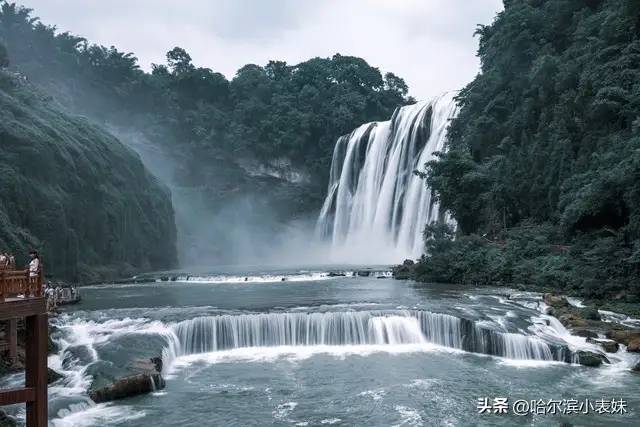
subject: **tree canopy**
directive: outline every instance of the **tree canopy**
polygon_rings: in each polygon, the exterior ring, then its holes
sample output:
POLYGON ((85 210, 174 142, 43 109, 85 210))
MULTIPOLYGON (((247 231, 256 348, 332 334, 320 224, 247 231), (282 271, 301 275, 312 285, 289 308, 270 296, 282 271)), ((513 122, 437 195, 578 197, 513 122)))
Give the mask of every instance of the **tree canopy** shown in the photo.
MULTIPOLYGON (((455 215, 461 235, 483 235, 490 240, 509 240, 511 230, 536 229, 529 236, 542 236, 547 253, 552 243, 571 246, 567 255, 552 254, 537 268, 548 271, 574 270, 563 286, 573 286, 593 295, 625 290, 636 294, 640 260, 640 3, 634 0, 509 0, 492 25, 478 27, 481 72, 458 96, 460 113, 450 126, 447 151, 428 165, 428 181, 444 206, 455 215), (571 256, 570 266, 552 264, 566 256, 571 256)), ((507 281, 513 278, 513 270, 500 267, 496 274, 507 281)))
POLYGON ((0 1, 0 40, 6 44, 12 66, 46 89, 64 104, 83 114, 96 115, 119 124, 134 121, 144 122, 147 129, 161 127, 162 131, 152 135, 154 140, 163 139, 178 150, 191 152, 188 159, 208 162, 224 156, 230 163, 243 156, 267 159, 287 157, 309 171, 324 185, 334 143, 338 137, 350 131, 363 122, 388 118, 397 106, 410 102, 406 82, 392 73, 383 74, 360 58, 336 54, 330 58, 314 58, 296 65, 290 65, 281 61, 271 61, 264 66, 249 64, 240 68, 231 80, 208 68, 196 66, 188 52, 178 46, 167 52, 167 64, 154 64, 150 73, 142 71, 135 56, 110 47, 95 45, 82 38, 41 23, 30 10, 6 1, 0 1))

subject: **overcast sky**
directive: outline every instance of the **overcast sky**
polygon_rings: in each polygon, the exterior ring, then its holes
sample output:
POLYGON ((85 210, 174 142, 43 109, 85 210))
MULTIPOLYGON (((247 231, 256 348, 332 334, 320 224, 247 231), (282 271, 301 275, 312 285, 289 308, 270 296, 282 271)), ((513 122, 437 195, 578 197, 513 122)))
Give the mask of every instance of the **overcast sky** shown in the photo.
POLYGON ((190 53, 196 65, 208 67, 231 78, 242 65, 252 63, 263 65, 273 58, 294 64, 315 56, 328 57, 336 53, 361 57, 384 72, 390 71, 406 79, 412 95, 419 99, 427 98, 444 91, 461 88, 475 76, 479 65, 476 57, 477 41, 473 34, 477 24, 489 24, 502 6, 502 0, 183 0, 17 0, 19 4, 32 8, 43 22, 85 37, 91 41, 135 53, 142 67, 148 70, 151 63, 164 63, 164 54, 175 46, 183 47, 190 53))

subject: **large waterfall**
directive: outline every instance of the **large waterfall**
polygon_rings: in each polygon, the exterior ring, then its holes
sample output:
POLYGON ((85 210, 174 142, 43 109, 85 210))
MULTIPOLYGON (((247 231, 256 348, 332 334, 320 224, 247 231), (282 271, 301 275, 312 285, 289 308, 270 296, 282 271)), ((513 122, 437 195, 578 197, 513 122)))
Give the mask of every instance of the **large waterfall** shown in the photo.
POLYGON ((422 252, 423 245, 422 232, 426 224, 443 218, 437 203, 423 180, 414 174, 414 170, 422 170, 425 163, 433 159, 433 153, 443 149, 449 120, 457 113, 453 93, 446 93, 433 100, 399 108, 389 121, 364 124, 348 135, 341 137, 337 142, 333 154, 328 192, 318 220, 318 233, 331 242, 331 259, 341 262, 366 263, 380 263, 418 257, 422 252))

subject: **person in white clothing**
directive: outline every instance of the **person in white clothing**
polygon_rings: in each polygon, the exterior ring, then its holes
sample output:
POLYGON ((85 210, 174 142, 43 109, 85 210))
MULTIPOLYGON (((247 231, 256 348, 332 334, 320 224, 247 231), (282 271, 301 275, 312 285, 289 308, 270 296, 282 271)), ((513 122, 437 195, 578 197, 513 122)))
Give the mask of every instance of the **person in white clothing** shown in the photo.
POLYGON ((31 251, 30 251, 29 255, 31 259, 28 266, 29 272, 29 276, 32 277, 36 277, 40 274, 40 270, 41 268, 39 256, 37 252, 38 251, 33 250, 31 251))

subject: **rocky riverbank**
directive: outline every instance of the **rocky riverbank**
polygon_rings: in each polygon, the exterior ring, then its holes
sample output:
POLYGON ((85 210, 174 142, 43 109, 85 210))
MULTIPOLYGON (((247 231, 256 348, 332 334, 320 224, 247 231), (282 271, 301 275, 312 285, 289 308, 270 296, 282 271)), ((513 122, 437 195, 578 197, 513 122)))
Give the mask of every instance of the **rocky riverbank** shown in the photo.
POLYGON ((585 337, 587 341, 599 345, 605 352, 616 353, 623 345, 627 352, 640 353, 640 328, 636 328, 612 321, 605 321, 603 316, 599 310, 593 306, 577 307, 571 304, 565 296, 552 293, 548 293, 543 295, 543 302, 549 306, 547 313, 554 316, 574 335, 585 337))
MULTIPOLYGON (((599 366, 603 363, 610 363, 605 355, 620 352, 640 353, 640 329, 635 322, 627 325, 620 321, 611 320, 614 318, 623 318, 640 314, 640 308, 635 304, 628 304, 624 301, 587 301, 576 304, 572 298, 550 289, 543 288, 542 301, 545 305, 545 313, 557 318, 564 327, 573 335, 584 337, 588 343, 598 346, 603 354, 587 351, 577 351, 575 355, 577 362, 586 366, 599 366)), ((411 260, 405 260, 403 264, 392 267, 393 278, 401 280, 415 280, 415 270, 418 264, 411 260)), ((532 289, 516 286, 509 287, 526 291, 532 289)), ((632 369, 636 372, 640 372, 640 362, 632 369)))

